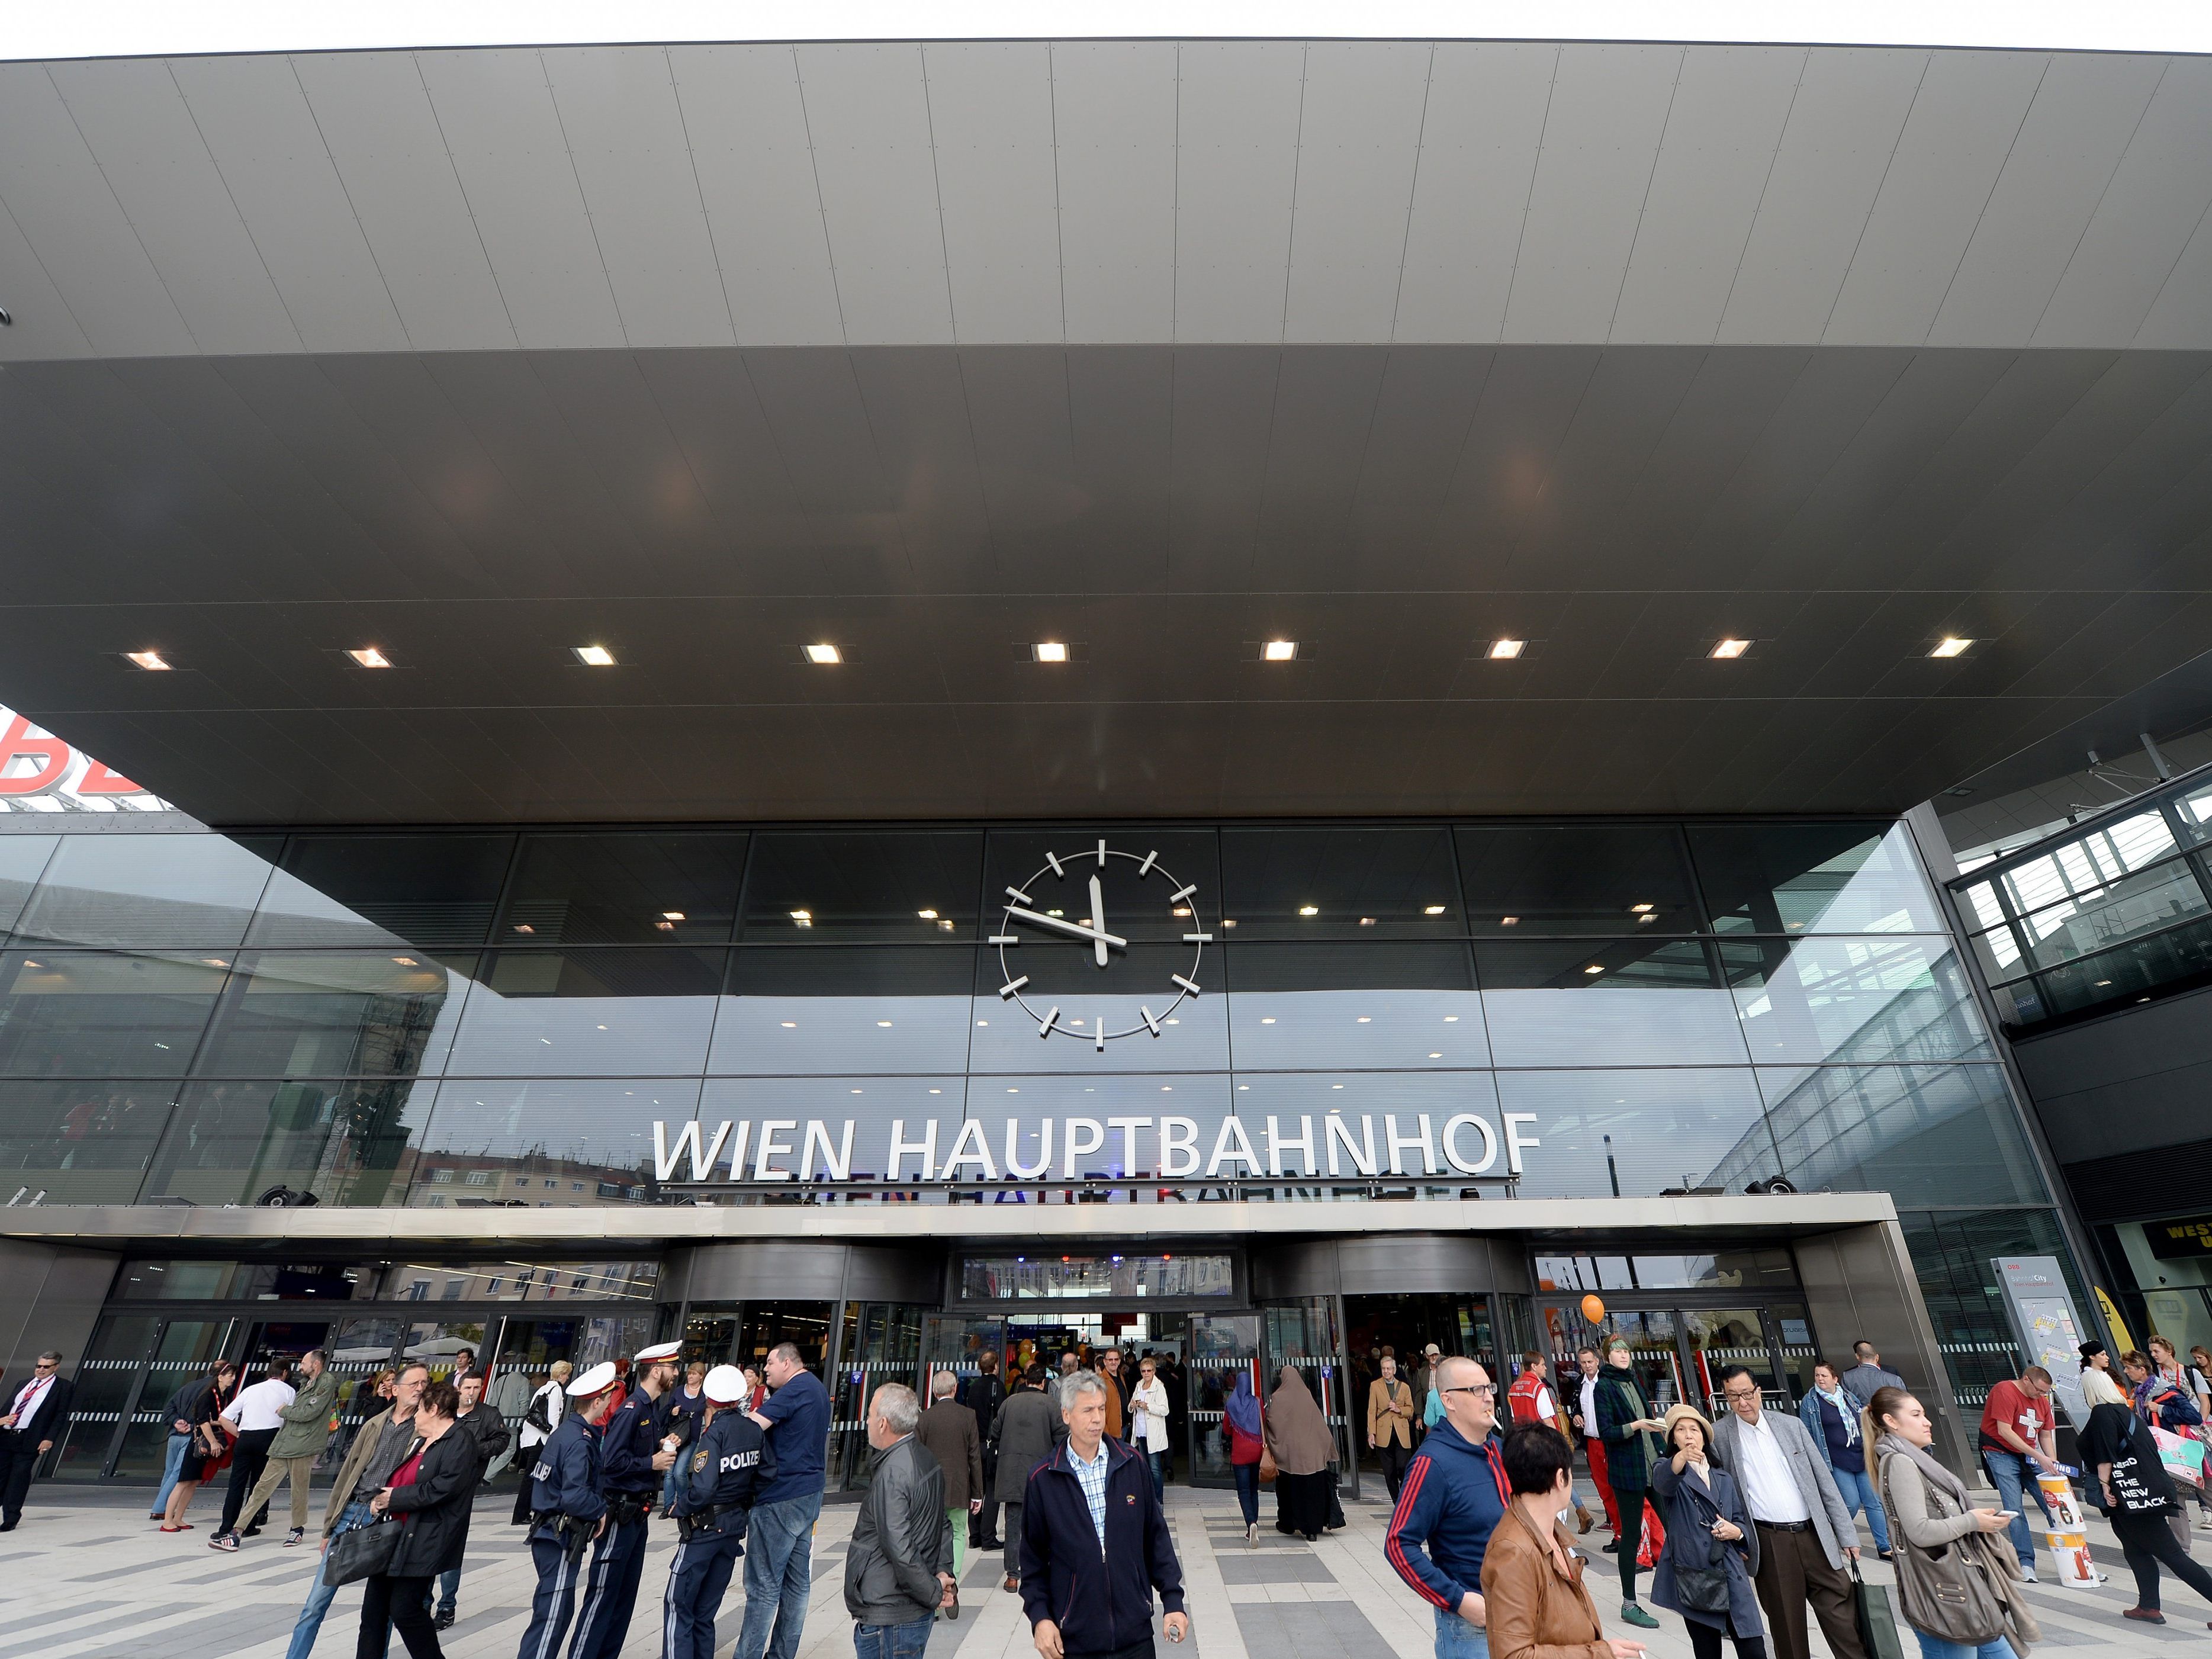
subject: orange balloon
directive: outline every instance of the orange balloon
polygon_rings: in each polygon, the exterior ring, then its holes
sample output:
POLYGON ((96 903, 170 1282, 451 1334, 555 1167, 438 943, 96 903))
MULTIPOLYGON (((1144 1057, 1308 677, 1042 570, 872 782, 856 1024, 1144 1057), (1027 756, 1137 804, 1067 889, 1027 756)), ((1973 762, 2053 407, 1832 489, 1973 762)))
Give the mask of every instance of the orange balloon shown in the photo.
POLYGON ((1581 1303, 1581 1310, 1586 1320, 1593 1325, 1601 1323, 1605 1317, 1605 1305, 1601 1297, 1595 1294, 1585 1295, 1581 1303))

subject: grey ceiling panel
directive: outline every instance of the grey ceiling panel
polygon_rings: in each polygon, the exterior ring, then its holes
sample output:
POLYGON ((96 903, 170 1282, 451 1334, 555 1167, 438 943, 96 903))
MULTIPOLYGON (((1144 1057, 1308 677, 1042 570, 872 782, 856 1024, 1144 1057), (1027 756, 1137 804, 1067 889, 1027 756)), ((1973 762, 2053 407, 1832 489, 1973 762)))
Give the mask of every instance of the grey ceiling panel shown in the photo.
POLYGON ((1177 46, 1170 41, 1053 42, 1050 50, 1059 245, 1066 339, 1091 344, 1164 342, 1174 337, 1176 267, 1177 46))
POLYGON ((1054 91, 1049 46, 1042 41, 1006 44, 933 43, 924 49, 938 204, 941 215, 957 337, 964 343, 1030 343, 1065 338, 1054 178, 1054 91))
POLYGON ((1176 340, 1198 342, 1278 341, 1283 335, 1297 173, 1305 48, 1295 42, 1184 43, 1179 49, 1176 340))
POLYGON ((1307 49, 1284 338, 1293 341, 1335 342, 1386 340, 1396 307, 1432 52, 1425 44, 1401 42, 1316 42, 1307 49))
POLYGON ((2169 274, 2134 341, 2136 346, 2144 349, 2174 349, 2212 335, 2212 213, 2200 218, 2193 236, 2169 274))
POLYGON ((647 347, 736 343, 735 330, 665 47, 657 46, 544 51, 541 57, 570 161, 588 213, 597 253, 611 287, 623 336, 631 344, 647 347))

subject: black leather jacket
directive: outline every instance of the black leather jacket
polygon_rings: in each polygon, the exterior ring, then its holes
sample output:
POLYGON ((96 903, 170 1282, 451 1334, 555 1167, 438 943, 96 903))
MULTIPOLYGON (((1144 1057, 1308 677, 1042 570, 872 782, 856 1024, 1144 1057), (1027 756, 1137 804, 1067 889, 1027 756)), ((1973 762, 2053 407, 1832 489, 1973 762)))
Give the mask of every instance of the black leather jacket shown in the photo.
POLYGON ((902 1625, 931 1618, 940 1602, 941 1589, 937 1574, 951 1572, 954 1542, 945 1504, 943 1473, 937 1461, 911 1434, 874 1455, 867 1492, 850 1540, 844 1586, 845 1606, 856 1623, 871 1626, 902 1625))

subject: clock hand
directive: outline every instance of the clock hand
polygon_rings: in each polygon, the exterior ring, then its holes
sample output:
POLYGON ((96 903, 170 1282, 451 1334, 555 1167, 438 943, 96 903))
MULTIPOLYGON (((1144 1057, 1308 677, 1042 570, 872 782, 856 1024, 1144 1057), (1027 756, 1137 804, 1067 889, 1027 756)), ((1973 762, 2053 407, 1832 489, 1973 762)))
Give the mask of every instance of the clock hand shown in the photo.
POLYGON ((1127 949, 1127 939, 1060 918, 1054 917, 1010 904, 1005 912, 1007 915, 1066 933, 1076 938, 1127 949))
MULTIPOLYGON (((1102 932, 1106 927, 1103 902, 1103 893, 1099 876, 1094 873, 1089 879, 1092 926, 1102 932)), ((1093 942, 1097 964, 1101 967, 1108 965, 1108 946, 1103 936, 1093 942)))

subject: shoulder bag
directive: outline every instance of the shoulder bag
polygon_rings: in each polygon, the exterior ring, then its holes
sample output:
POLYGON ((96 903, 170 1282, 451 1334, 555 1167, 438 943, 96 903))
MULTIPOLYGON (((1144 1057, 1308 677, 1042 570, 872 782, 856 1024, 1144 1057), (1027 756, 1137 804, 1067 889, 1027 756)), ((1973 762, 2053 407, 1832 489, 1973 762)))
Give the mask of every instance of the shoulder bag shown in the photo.
POLYGON ((388 1571, 404 1528, 388 1514, 364 1526, 340 1533, 332 1539, 323 1564, 323 1583, 334 1589, 388 1571))
POLYGON ((523 1418, 524 1425, 544 1434, 550 1434, 554 1426, 550 1419, 549 1398, 545 1390, 542 1389, 532 1395, 523 1418))
POLYGON ((1263 1406, 1261 1424, 1261 1450, 1258 1466, 1257 1480, 1262 1486, 1273 1486, 1279 1474, 1279 1467, 1265 1443, 1265 1420, 1263 1406))
MULTIPOLYGON (((1894 1561, 1897 1585, 1905 1621, 1917 1631, 1947 1642, 1978 1648, 2006 1632, 2006 1611, 1976 1562, 1981 1534, 1977 1531, 1931 1550, 1920 1549, 1899 1535, 1894 1561)), ((1946 1519, 1960 1513, 1944 1493, 1931 1486, 1927 1489, 1929 1515, 1946 1519)), ((1897 1513, 1888 1497, 1893 1458, 1882 1460, 1880 1483, 1882 1499, 1891 1516, 1897 1513)))
MULTIPOLYGON (((1683 1610, 1725 1614, 1730 1607, 1731 1589, 1725 1557, 1705 1565, 1689 1565, 1679 1560, 1674 1565, 1675 1589, 1683 1610)), ((1722 1518, 1717 1505, 1707 1492, 1699 1490, 1686 1477, 1677 1490, 1691 1507, 1693 1520, 1705 1522, 1686 1533, 1677 1528, 1678 1536, 1692 1540, 1701 1534, 1710 1538, 1710 1522, 1722 1518)), ((1718 1549, 1724 1551, 1729 1546, 1715 1540, 1718 1549)))

